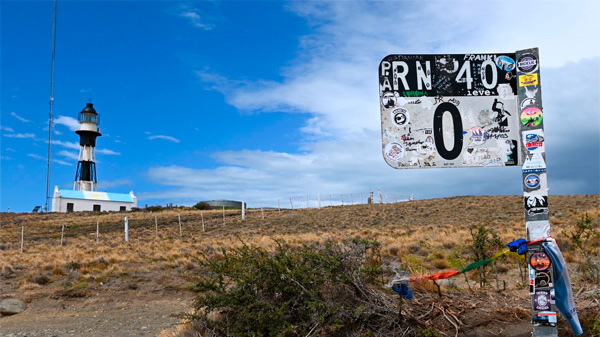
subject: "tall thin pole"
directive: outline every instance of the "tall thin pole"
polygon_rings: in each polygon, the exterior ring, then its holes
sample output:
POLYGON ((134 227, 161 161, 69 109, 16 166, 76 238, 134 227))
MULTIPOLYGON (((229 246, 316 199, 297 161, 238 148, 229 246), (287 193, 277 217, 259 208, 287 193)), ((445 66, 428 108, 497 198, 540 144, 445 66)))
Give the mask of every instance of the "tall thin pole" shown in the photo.
POLYGON ((48 203, 50 196, 50 191, 51 163, 52 133, 53 117, 53 105, 54 97, 53 93, 54 89, 54 76, 55 56, 56 34, 57 1, 58 0, 54 0, 53 23, 52 53, 51 58, 51 77, 49 109, 49 122, 48 144, 47 167, 46 196, 45 207, 45 211, 48 212, 48 203))

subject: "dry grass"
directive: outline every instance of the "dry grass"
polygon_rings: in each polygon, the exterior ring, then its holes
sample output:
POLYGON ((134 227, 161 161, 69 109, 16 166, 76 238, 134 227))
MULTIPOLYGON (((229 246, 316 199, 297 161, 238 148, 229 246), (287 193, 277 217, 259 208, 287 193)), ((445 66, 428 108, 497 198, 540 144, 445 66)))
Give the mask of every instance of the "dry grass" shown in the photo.
MULTIPOLYGON (((143 287, 152 290, 185 289, 195 282, 190 272, 198 268, 197 259, 204 255, 216 255, 223 249, 239 246, 242 241, 267 248, 275 246, 278 239, 297 245, 307 242, 339 241, 349 237, 368 238, 382 243, 382 252, 387 262, 398 262, 416 275, 465 265, 473 260, 465 248, 471 241, 469 226, 482 224, 497 231, 503 242, 508 242, 525 235, 522 198, 517 196, 491 196, 487 197, 459 197, 377 205, 361 205, 315 209, 267 211, 263 221, 260 211, 249 211, 246 222, 241 222, 240 211, 227 211, 224 226, 222 211, 204 211, 205 232, 201 222, 200 211, 188 209, 170 210, 154 213, 139 212, 127 213, 25 214, 1 213, 0 243, 0 276, 7 266, 13 271, 7 284, 15 291, 30 294, 51 292, 85 282, 88 288, 107 286, 124 288, 143 287), (130 243, 124 242, 123 218, 126 214, 129 219, 130 243), (24 252, 20 253, 21 226, 25 227, 24 252), (36 277, 48 277, 49 282, 44 285, 31 282, 36 277), (60 247, 61 227, 65 223, 65 246, 60 247), (96 244, 96 221, 100 227, 100 241, 96 244), (179 235, 178 213, 181 217, 183 236, 179 235), (158 222, 158 236, 155 227, 155 215, 158 222)), ((571 229, 585 211, 597 222, 600 211, 599 195, 550 196, 552 231, 562 245, 568 263, 582 263, 581 257, 569 249, 569 243, 560 232, 571 229)), ((502 266, 502 272, 511 275, 513 284, 520 280, 512 276, 518 271, 517 258, 509 256, 502 266)))

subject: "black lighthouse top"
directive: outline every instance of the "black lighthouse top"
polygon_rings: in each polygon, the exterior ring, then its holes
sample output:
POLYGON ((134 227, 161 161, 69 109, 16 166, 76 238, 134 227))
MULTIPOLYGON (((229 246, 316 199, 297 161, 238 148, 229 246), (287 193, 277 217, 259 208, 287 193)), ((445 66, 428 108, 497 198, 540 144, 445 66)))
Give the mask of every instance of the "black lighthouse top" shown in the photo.
POLYGON ((85 108, 80 112, 78 120, 80 123, 83 122, 89 122, 93 123, 98 124, 100 123, 100 119, 98 114, 94 108, 92 103, 87 103, 85 108))

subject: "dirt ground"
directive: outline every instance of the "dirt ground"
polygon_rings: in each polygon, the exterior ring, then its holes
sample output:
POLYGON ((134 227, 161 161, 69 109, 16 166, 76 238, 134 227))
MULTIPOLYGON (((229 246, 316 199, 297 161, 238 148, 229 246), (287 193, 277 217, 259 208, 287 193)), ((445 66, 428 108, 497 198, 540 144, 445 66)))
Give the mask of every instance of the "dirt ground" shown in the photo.
POLYGON ((171 315, 188 311, 191 306, 192 295, 179 291, 157 292, 150 292, 135 290, 116 290, 112 289, 97 291, 89 297, 79 298, 66 298, 51 296, 41 296, 31 299, 26 310, 18 315, 0 317, 0 336, 5 337, 28 336, 32 337, 69 336, 86 336, 103 337, 126 336, 158 336, 164 329, 175 328, 180 321, 171 315))

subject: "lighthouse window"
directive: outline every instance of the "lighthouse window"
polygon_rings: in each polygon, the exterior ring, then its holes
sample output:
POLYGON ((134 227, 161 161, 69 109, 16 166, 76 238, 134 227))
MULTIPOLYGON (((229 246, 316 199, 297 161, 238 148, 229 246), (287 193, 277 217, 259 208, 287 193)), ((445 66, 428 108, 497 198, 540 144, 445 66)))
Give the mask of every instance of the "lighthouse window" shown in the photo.
POLYGON ((120 211, 126 211, 126 206, 120 206, 120 211))
POLYGON ((67 212, 73 212, 74 208, 74 204, 72 203, 67 203, 67 212))
POLYGON ((96 212, 100 212, 101 210, 101 205, 96 204, 94 205, 93 206, 93 211, 96 212))

